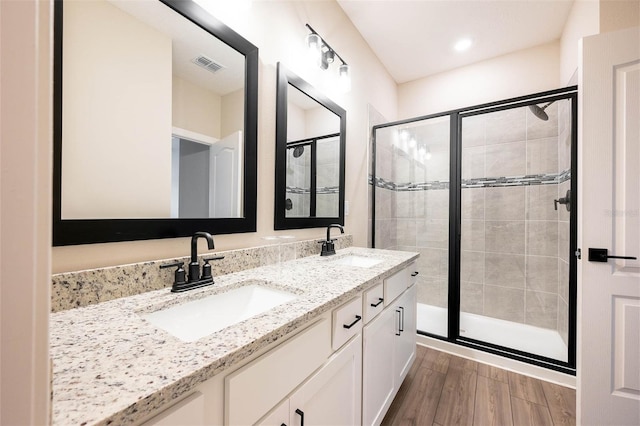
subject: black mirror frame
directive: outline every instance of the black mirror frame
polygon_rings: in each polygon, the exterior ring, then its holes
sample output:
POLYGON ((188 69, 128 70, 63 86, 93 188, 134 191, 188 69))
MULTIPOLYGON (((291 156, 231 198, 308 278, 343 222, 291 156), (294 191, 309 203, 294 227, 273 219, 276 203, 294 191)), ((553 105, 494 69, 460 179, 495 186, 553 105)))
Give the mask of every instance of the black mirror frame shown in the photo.
POLYGON ((54 106, 53 209, 53 246, 58 246, 182 237, 193 235, 196 231, 205 231, 215 234, 226 234, 252 232, 256 232, 257 204, 257 138, 258 116, 258 48, 220 21, 215 18, 191 0, 158 0, 161 2, 245 56, 244 150, 245 154, 243 176, 244 187, 243 200, 243 217, 239 218, 147 219, 62 219, 61 214, 62 119, 62 53, 63 0, 55 0, 54 9, 54 106))
POLYGON ((275 179, 274 230, 323 227, 338 223, 344 226, 346 141, 346 111, 317 90, 311 85, 278 62, 277 67, 276 121, 276 146, 275 179), (338 116, 340 120, 340 145, 339 184, 339 217, 286 217, 286 165, 288 85, 295 87, 338 116))

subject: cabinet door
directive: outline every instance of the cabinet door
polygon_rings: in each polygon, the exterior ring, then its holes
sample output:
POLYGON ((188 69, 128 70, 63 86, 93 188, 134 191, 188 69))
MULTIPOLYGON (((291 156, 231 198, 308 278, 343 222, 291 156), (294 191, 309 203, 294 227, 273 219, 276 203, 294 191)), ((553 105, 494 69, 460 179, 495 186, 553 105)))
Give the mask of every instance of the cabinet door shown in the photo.
POLYGON ((290 397, 290 426, 301 426, 304 419, 304 426, 321 425, 357 425, 361 423, 362 350, 362 337, 359 335, 342 349, 332 356, 328 362, 290 397))
POLYGON ((391 368, 393 364, 393 347, 396 338, 396 314, 394 309, 385 309, 381 314, 367 325, 364 329, 363 364, 363 425, 380 424, 395 395, 394 386, 394 380, 395 368, 391 368))
POLYGON ((287 399, 269 413, 267 416, 257 423, 257 426, 286 426, 290 424, 289 411, 290 403, 289 399, 287 399))
POLYGON ((395 336, 396 338, 394 348, 395 352, 394 363, 396 381, 398 389, 406 376, 415 358, 416 344, 416 331, 417 287, 414 285, 403 294, 393 306, 393 310, 399 317, 400 323, 395 325, 399 328, 399 336, 395 336))

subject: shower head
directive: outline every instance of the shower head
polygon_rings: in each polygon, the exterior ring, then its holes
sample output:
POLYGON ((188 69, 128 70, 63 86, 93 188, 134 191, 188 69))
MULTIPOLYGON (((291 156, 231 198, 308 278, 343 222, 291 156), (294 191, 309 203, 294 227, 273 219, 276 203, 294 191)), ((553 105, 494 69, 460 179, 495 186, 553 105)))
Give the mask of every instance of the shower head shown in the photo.
POLYGON ((552 101, 541 107, 537 105, 529 105, 529 108, 534 115, 538 118, 544 121, 548 121, 548 115, 545 111, 546 108, 551 105, 554 101, 552 101))
POLYGON ((293 157, 295 158, 299 158, 304 152, 304 146, 302 145, 297 145, 293 150, 293 157))

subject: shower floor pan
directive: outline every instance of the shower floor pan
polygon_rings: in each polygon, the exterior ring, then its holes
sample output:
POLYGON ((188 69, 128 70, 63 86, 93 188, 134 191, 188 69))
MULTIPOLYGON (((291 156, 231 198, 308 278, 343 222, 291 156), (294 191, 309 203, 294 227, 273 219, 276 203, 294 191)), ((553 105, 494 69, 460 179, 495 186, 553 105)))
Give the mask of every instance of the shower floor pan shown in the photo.
MULTIPOLYGON (((460 320, 461 336, 470 338, 562 361, 567 361, 568 350, 558 331, 493 318, 479 315, 462 312, 460 320)), ((447 330, 447 309, 418 303, 417 308, 417 330, 441 336, 446 336, 447 330)))

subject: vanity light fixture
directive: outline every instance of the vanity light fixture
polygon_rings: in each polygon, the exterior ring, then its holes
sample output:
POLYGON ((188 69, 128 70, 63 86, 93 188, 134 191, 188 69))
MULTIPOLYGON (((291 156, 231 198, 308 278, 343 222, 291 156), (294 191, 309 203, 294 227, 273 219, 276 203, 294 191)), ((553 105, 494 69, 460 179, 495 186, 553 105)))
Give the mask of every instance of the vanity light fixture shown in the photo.
POLYGON ((321 69, 326 70, 330 67, 330 65, 336 62, 336 58, 340 60, 341 64, 338 68, 339 87, 344 92, 349 91, 351 87, 350 74, 350 70, 349 66, 340 56, 308 23, 306 26, 310 32, 306 37, 305 41, 310 53, 310 56, 321 69))

